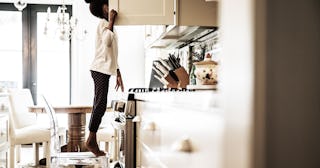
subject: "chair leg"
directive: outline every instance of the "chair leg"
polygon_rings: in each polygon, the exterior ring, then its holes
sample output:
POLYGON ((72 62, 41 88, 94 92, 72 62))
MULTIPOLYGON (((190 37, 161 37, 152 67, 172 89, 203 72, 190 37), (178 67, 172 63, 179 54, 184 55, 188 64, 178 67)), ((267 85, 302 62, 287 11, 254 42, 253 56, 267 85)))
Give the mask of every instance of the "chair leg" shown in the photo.
POLYGON ((20 163, 21 159, 21 145, 17 145, 15 146, 16 154, 15 159, 16 163, 20 163))
POLYGON ((64 145, 66 142, 66 136, 65 135, 61 135, 60 137, 59 135, 59 140, 61 145, 64 145))
POLYGON ((47 149, 48 147, 46 146, 48 146, 47 142, 44 142, 42 143, 43 145, 42 149, 43 147, 43 156, 46 157, 47 155, 47 151, 48 153, 47 149))
POLYGON ((46 167, 49 168, 51 167, 51 162, 50 147, 50 142, 44 142, 45 145, 44 146, 45 155, 44 155, 46 159, 46 167))
POLYGON ((115 148, 115 139, 114 135, 112 139, 109 143, 109 148, 110 154, 109 154, 111 159, 115 160, 115 154, 116 156, 115 150, 116 146, 115 148))
POLYGON ((109 142, 105 142, 105 152, 108 152, 109 154, 109 142))
POLYGON ((15 145, 10 145, 10 149, 9 153, 10 151, 9 158, 9 166, 10 168, 14 168, 15 166, 15 145))
POLYGON ((39 143, 33 143, 34 153, 34 161, 35 165, 38 165, 39 161, 39 143))
POLYGON ((114 154, 113 158, 115 161, 120 159, 118 157, 119 155, 119 149, 120 151, 119 142, 119 132, 116 128, 115 130, 114 143, 114 147, 113 154, 114 154))

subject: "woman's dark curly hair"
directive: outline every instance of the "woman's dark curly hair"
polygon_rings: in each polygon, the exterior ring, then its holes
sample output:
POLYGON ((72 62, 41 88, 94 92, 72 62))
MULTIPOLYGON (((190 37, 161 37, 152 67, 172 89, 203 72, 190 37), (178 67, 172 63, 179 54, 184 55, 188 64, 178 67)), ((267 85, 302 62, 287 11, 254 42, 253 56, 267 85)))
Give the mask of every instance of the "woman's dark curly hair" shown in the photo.
POLYGON ((105 4, 109 5, 109 0, 85 0, 86 3, 90 3, 89 9, 90 7, 90 12, 95 16, 100 18, 104 18, 103 13, 102 5, 103 6, 105 4))

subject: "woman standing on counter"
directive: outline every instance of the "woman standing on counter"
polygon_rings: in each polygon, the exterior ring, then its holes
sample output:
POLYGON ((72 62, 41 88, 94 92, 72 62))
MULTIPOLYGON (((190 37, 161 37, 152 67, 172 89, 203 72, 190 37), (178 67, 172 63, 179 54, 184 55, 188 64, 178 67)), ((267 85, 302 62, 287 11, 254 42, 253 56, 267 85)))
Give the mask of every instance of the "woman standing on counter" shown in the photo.
POLYGON ((93 61, 90 69, 91 73, 94 83, 94 101, 93 108, 89 125, 90 134, 86 142, 86 146, 88 150, 89 150, 97 156, 104 156, 105 152, 100 150, 97 143, 96 134, 98 130, 102 118, 106 110, 107 103, 107 99, 109 83, 109 79, 111 75, 116 75, 116 91, 120 87, 123 92, 124 89, 120 71, 118 65, 118 50, 117 37, 113 30, 114 21, 117 15, 116 11, 112 9, 109 14, 109 9, 108 0, 85 0, 86 3, 90 3, 90 12, 95 16, 101 19, 99 24, 97 28, 96 38, 96 42, 95 57, 93 61))

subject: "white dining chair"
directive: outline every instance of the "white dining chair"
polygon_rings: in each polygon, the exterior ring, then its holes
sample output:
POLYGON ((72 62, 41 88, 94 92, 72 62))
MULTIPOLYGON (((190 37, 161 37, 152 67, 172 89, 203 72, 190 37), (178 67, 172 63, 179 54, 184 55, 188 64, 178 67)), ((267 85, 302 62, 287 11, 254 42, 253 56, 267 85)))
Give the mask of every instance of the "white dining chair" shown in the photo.
POLYGON ((105 151, 108 151, 110 154, 110 159, 113 161, 117 161, 119 158, 119 149, 118 144, 119 146, 118 132, 114 127, 112 123, 114 123, 114 120, 119 117, 118 115, 118 111, 122 109, 123 111, 124 107, 124 104, 120 104, 118 100, 112 100, 111 103, 111 107, 108 107, 105 114, 102 119, 102 121, 99 128, 97 132, 97 138, 98 144, 104 143, 105 151))
POLYGON ((115 133, 114 128, 113 128, 111 123, 114 119, 114 115, 111 108, 108 108, 106 111, 105 115, 103 116, 101 124, 97 132, 97 141, 99 145, 104 144, 104 149, 105 151, 110 153, 110 159, 113 159, 114 161, 116 153, 114 145, 115 145, 115 133))
MULTIPOLYGON (((26 144, 33 144, 34 152, 34 164, 37 165, 39 164, 39 147, 42 142, 44 154, 43 152, 43 156, 47 159, 46 162, 48 162, 50 158, 50 149, 48 145, 50 141, 50 126, 41 124, 38 123, 36 114, 29 112, 28 107, 34 106, 34 104, 31 93, 29 89, 9 89, 10 118, 9 135, 10 135, 9 142, 10 146, 9 155, 9 164, 11 168, 15 167, 16 163, 20 162, 20 155, 21 145, 26 144), (16 157, 15 154, 15 149, 16 151, 16 157)), ((59 128, 60 139, 65 139, 66 133, 66 128, 59 128)))
POLYGON ((50 121, 51 132, 50 134, 51 138, 50 149, 50 155, 51 157, 50 162, 47 162, 47 166, 48 165, 52 168, 57 168, 67 166, 92 166, 102 168, 108 168, 109 166, 109 157, 107 152, 105 156, 101 156, 97 157, 91 152, 61 152, 61 147, 58 134, 58 122, 57 120, 55 111, 51 105, 45 97, 43 95, 43 101, 44 99, 46 113, 49 115, 50 121))

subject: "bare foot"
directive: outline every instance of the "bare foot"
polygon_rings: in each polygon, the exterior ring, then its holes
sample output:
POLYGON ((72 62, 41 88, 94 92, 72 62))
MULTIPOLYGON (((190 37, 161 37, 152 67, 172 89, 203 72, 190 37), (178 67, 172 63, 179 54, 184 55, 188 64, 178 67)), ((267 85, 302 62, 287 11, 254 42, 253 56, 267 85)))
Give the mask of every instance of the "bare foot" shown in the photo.
POLYGON ((100 156, 105 156, 106 154, 105 152, 100 150, 96 140, 96 133, 92 132, 90 132, 89 136, 86 142, 86 146, 88 150, 95 154, 97 157, 100 156))
POLYGON ((93 153, 98 157, 99 156, 104 156, 107 154, 105 152, 100 150, 97 144, 91 143, 88 141, 87 140, 86 145, 87 149, 93 153))

